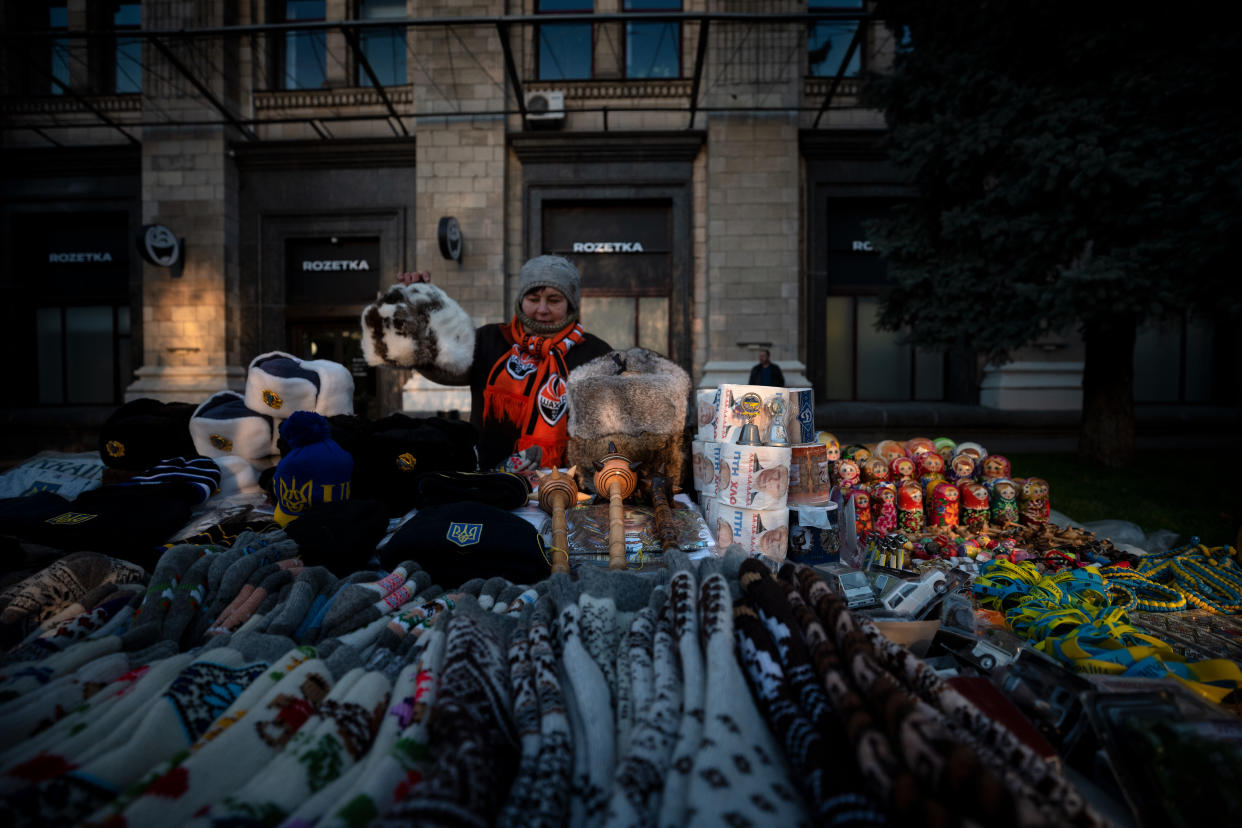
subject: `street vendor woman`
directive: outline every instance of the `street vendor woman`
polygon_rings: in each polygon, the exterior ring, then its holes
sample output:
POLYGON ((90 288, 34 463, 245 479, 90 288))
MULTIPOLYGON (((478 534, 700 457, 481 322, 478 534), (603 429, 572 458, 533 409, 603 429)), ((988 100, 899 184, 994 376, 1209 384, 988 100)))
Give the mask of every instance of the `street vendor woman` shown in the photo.
POLYGON ((571 369, 613 350, 604 340, 585 332, 579 320, 580 276, 575 266, 564 257, 544 255, 529 259, 519 271, 514 314, 509 322, 487 324, 472 330, 473 343, 470 347, 470 318, 422 272, 400 274, 395 285, 362 315, 364 352, 370 364, 391 364, 415 369, 432 381, 448 385, 469 385, 471 392, 471 421, 479 431, 479 456, 481 468, 561 467, 568 439, 565 381, 571 369))

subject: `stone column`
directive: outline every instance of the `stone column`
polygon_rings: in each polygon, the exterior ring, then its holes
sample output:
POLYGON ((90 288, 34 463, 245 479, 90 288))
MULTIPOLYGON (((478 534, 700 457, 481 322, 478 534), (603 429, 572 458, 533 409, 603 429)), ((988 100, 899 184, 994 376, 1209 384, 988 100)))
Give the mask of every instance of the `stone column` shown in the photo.
MULTIPOLYGON (((218 390, 243 388, 245 375, 235 326, 229 326, 229 303, 236 302, 238 278, 237 246, 238 182, 236 167, 229 155, 229 141, 240 138, 231 126, 199 126, 191 127, 146 127, 142 135, 142 215, 144 224, 163 224, 184 240, 185 270, 176 278, 170 269, 142 263, 143 363, 136 380, 126 391, 126 400, 147 396, 167 401, 199 402, 218 390)), ((203 120, 220 117, 183 74, 153 46, 148 46, 143 84, 143 112, 166 113, 170 119, 203 120)), ((189 4, 173 0, 143 3, 143 28, 171 30, 226 25, 224 1, 189 4)), ((221 100, 236 113, 236 92, 214 67, 236 65, 236 57, 222 39, 199 42, 193 50, 173 48, 183 64, 221 100)))

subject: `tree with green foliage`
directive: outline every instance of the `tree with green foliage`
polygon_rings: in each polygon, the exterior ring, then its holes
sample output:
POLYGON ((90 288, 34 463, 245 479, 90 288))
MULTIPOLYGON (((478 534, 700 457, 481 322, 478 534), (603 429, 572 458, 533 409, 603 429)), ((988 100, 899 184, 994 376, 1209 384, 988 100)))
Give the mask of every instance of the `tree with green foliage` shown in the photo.
POLYGON ((887 114, 889 155, 906 172, 918 196, 868 228, 889 266, 893 286, 883 299, 881 325, 924 347, 966 349, 998 363, 1047 331, 1076 326, 1084 339, 1083 414, 1079 451, 1083 459, 1115 467, 1129 460, 1134 446, 1133 361, 1137 326, 1199 309, 1236 323, 1242 302, 1239 256, 1242 233, 1242 33, 1219 18, 1219 6, 1198 2, 1160 7, 1042 0, 890 0, 876 10, 903 42, 891 72, 867 79, 865 101, 887 114))

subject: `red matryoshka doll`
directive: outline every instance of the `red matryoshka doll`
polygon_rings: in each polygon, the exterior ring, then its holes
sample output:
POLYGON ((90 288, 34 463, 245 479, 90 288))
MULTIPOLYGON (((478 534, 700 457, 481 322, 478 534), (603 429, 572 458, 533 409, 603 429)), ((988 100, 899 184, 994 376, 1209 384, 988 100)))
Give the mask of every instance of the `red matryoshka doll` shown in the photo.
POLYGON ((850 492, 849 496, 855 506, 855 525, 858 536, 872 529, 871 500, 869 493, 864 489, 855 489, 850 492))
POLYGON ((816 437, 817 441, 824 444, 826 448, 827 459, 830 464, 835 462, 841 458, 841 447, 839 442, 835 435, 825 431, 818 431, 816 437))
POLYGON ((914 437, 905 442, 906 455, 917 459, 917 455, 926 452, 936 452, 934 441, 926 437, 914 437))
POLYGON ((1043 525, 1048 523, 1050 515, 1049 487, 1047 482, 1041 478, 1031 477, 1024 480, 1019 496, 1020 522, 1024 525, 1043 525))
POLYGON ((893 482, 898 483, 905 481, 912 481, 916 479, 916 468, 914 460, 905 456, 901 456, 893 459, 890 464, 890 478, 893 482))
POLYGON ((932 486, 929 500, 926 506, 928 526, 947 527, 957 526, 959 522, 959 491, 954 485, 946 481, 939 481, 932 486))
POLYGON ((945 468, 943 459, 937 453, 929 451, 918 454, 915 459, 919 481, 923 486, 926 493, 930 493, 930 487, 932 483, 945 480, 944 470, 945 468))
POLYGON ((897 499, 898 523, 902 532, 909 534, 916 534, 922 531, 925 524, 925 518, 923 504, 923 492, 919 484, 913 481, 907 481, 899 486, 897 499))
POLYGON ((960 495, 960 523, 975 533, 985 531, 989 516, 989 495, 985 487, 977 481, 966 480, 958 483, 957 487, 960 495))
POLYGON ((875 531, 887 534, 895 532, 898 525, 898 519, 896 502, 897 498, 897 486, 891 481, 882 481, 875 484, 872 489, 872 526, 875 531))
POLYGON ((1018 487, 1010 478, 993 478, 988 485, 990 498, 989 507, 990 522, 1002 527, 1011 524, 1017 524, 1019 520, 1018 495, 1018 487))
POLYGON ((1011 464, 1007 457, 1000 455, 990 455, 983 459, 980 465, 981 471, 981 479, 986 480, 1000 478, 1009 478, 1011 475, 1011 464))
POLYGON ((890 480, 890 472, 888 463, 878 456, 872 456, 865 461, 862 465, 861 474, 862 481, 866 484, 873 484, 890 480))
POLYGON ((835 484, 843 494, 861 485, 861 470, 857 461, 844 457, 838 460, 833 468, 835 480, 835 484))
POLYGON ((947 468, 947 479, 955 484, 969 480, 977 480, 978 461, 970 454, 962 453, 953 457, 947 468))
POLYGON ((952 458, 956 453, 956 442, 949 438, 944 437, 934 439, 933 444, 937 453, 939 454, 946 464, 949 464, 952 458))
POLYGON ((890 439, 885 439, 877 443, 873 456, 877 456, 883 459, 887 463, 891 464, 893 459, 906 456, 904 448, 900 442, 890 439))

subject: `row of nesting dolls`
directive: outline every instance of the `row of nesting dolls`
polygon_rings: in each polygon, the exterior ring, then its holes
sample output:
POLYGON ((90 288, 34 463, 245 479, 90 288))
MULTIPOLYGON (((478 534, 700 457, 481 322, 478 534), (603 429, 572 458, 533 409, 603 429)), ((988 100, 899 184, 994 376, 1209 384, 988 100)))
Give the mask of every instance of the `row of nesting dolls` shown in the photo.
POLYGON ((941 527, 964 526, 972 531, 981 531, 989 522, 1003 526, 1009 523, 1046 524, 1050 513, 1049 486, 1040 478, 1012 479, 1010 461, 1002 455, 991 455, 978 443, 956 443, 948 438, 913 438, 907 441, 882 440, 873 447, 854 445, 842 449, 834 436, 823 431, 817 436, 827 446, 833 483, 842 496, 853 499, 859 530, 918 532, 926 526, 941 527))

